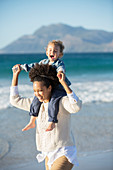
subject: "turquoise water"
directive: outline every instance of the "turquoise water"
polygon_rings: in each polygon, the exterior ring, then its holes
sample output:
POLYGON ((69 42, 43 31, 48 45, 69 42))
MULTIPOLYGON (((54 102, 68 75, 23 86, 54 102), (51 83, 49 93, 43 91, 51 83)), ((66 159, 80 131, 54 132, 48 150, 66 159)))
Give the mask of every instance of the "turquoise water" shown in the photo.
MULTIPOLYGON (((72 88, 82 100, 84 102, 83 103, 104 102, 113 102, 113 53, 82 53, 80 54, 75 53, 71 54, 65 54, 62 59, 64 61, 66 69, 66 74, 68 78, 71 82, 72 84, 72 88)), ((12 67, 16 64, 22 64, 26 63, 30 64, 31 63, 38 62, 43 59, 48 57, 44 54, 15 54, 11 55, 7 54, 1 54, 0 57, 0 109, 6 108, 9 107, 9 88, 11 84, 12 74, 12 67)), ((31 93, 33 96, 32 83, 30 83, 28 74, 24 71, 22 71, 19 76, 19 81, 20 91, 22 95, 27 97, 31 96, 31 93)))
MULTIPOLYGON (((113 105, 113 54, 108 53, 104 54, 98 54, 65 54, 63 58, 62 58, 65 64, 68 77, 71 81, 72 85, 71 87, 76 94, 82 101, 83 103, 81 111, 74 115, 72 115, 72 120, 71 124, 76 143, 78 154, 84 156, 93 153, 113 151, 113 105)), ((12 78, 12 68, 14 64, 21 63, 19 64, 37 62, 46 57, 44 54, 18 54, 16 55, 0 55, 0 126, 1 131, 0 136, 8 143, 9 141, 9 152, 1 159, 1 163, 5 165, 14 165, 14 163, 18 170, 18 167, 22 168, 21 163, 26 163, 26 162, 35 160, 36 155, 35 136, 35 129, 24 133, 21 132, 21 129, 28 123, 29 119, 28 113, 23 111, 24 110, 17 109, 11 106, 9 100, 11 80, 12 78)), ((19 76, 19 92, 21 96, 31 97, 33 94, 33 90, 32 83, 29 82, 28 74, 22 71, 19 76)), ((36 167, 41 170, 41 164, 37 164, 36 167)))
MULTIPOLYGON (((80 54, 74 53, 72 54, 65 54, 63 58, 61 59, 64 61, 66 69, 68 75, 73 76, 74 74, 74 76, 87 74, 88 75, 106 74, 107 73, 111 75, 113 72, 113 53, 82 53, 80 54)), ((0 78, 5 78, 5 76, 9 76, 11 73, 11 69, 13 66, 14 65, 18 63, 18 64, 29 63, 39 62, 41 60, 45 58, 47 58, 45 54, 1 54, 0 57, 0 78)))

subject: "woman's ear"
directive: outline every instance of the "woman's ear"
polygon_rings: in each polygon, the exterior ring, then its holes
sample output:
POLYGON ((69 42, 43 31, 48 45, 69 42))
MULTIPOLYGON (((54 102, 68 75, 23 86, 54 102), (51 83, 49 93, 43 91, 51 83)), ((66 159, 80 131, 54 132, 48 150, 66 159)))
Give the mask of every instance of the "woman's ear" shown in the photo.
POLYGON ((48 89, 51 93, 52 89, 52 87, 53 86, 49 85, 48 89))

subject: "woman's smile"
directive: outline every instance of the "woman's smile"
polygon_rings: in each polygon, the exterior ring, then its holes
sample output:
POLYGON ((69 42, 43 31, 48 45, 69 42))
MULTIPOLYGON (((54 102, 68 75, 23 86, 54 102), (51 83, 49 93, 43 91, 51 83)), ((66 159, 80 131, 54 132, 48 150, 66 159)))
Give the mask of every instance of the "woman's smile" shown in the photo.
POLYGON ((51 91, 52 89, 50 85, 48 88, 45 86, 43 81, 35 81, 33 84, 34 93, 37 98, 38 98, 40 102, 44 102, 42 101, 47 102, 49 102, 51 94, 51 91))

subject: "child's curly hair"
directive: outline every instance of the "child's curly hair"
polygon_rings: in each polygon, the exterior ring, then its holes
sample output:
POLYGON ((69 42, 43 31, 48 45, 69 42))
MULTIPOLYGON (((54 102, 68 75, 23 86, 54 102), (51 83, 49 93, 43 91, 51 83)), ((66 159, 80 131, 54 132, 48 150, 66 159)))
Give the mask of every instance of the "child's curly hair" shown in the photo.
POLYGON ((62 41, 58 40, 53 40, 49 42, 47 46, 46 51, 47 51, 49 45, 52 44, 53 44, 60 47, 60 54, 59 58, 61 58, 63 55, 63 51, 65 47, 64 46, 62 41))
POLYGON ((29 77, 31 81, 31 82, 38 81, 43 81, 45 86, 48 88, 51 84, 52 88, 53 89, 59 85, 59 81, 57 75, 56 69, 52 66, 48 64, 39 64, 37 62, 33 68, 32 67, 29 73, 29 77))

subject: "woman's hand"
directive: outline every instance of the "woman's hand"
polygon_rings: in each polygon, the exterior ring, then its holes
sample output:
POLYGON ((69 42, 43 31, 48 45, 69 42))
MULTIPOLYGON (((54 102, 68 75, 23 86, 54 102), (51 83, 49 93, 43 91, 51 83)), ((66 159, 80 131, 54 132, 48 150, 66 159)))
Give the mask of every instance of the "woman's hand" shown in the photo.
POLYGON ((18 84, 18 77, 21 71, 20 64, 16 64, 15 67, 14 65, 12 69, 13 73, 12 86, 17 86, 18 84))
POLYGON ((57 74, 57 78, 58 76, 59 81, 64 88, 67 94, 73 93, 72 92, 72 91, 68 85, 67 84, 65 80, 65 74, 62 72, 61 72, 57 74))
POLYGON ((21 71, 20 64, 15 64, 17 65, 13 66, 12 70, 14 75, 19 75, 20 71, 21 71))
POLYGON ((65 74, 62 72, 61 72, 57 74, 57 76, 59 80, 59 81, 61 84, 65 82, 65 74))

